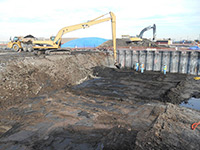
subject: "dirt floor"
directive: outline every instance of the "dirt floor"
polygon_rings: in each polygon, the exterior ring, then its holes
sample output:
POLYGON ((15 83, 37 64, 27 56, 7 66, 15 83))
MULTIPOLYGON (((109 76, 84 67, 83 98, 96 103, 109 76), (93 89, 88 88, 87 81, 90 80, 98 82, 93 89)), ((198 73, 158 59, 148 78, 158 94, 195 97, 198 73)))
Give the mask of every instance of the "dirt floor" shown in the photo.
POLYGON ((105 67, 112 63, 112 59, 107 53, 101 52, 75 52, 70 54, 60 55, 35 55, 32 53, 19 53, 1 50, 0 55, 0 150, 71 150, 100 150, 145 149, 200 149, 200 126, 195 130, 191 130, 191 124, 200 121, 200 111, 178 106, 181 102, 188 99, 193 96, 199 97, 200 93, 200 81, 195 81, 192 76, 181 74, 169 74, 165 75, 159 72, 145 72, 142 74, 131 69, 120 69, 109 67, 105 67))

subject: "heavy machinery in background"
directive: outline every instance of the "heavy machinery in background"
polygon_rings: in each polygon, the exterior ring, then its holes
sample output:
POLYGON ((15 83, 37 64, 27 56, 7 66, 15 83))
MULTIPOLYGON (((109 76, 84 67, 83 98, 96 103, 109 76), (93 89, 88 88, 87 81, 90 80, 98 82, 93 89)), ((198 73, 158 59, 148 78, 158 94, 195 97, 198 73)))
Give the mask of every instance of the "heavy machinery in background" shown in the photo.
POLYGON ((38 41, 40 40, 33 41, 33 49, 56 49, 60 48, 61 44, 61 40, 63 35, 69 32, 74 31, 80 29, 84 29, 97 24, 111 20, 112 26, 112 36, 113 44, 114 58, 116 61, 116 18, 113 12, 109 12, 110 16, 111 17, 103 18, 103 17, 107 15, 108 15, 108 13, 100 16, 94 19, 90 20, 87 22, 70 26, 65 27, 60 30, 59 31, 55 37, 51 37, 50 40, 44 41, 38 41))
POLYGON ((70 26, 65 27, 60 30, 59 31, 55 37, 50 37, 50 40, 44 41, 37 40, 33 42, 33 48, 36 49, 56 49, 60 48, 61 44, 61 40, 63 35, 69 32, 74 31, 80 29, 84 29, 96 24, 97 24, 111 20, 112 24, 112 30, 113 42, 114 48, 115 50, 116 40, 116 19, 115 15, 111 12, 110 13, 110 17, 106 18, 103 18, 106 14, 98 17, 92 20, 90 20, 87 22, 70 26))
MULTIPOLYGON (((52 36, 49 40, 35 40, 35 39, 30 42, 28 43, 30 44, 25 43, 30 47, 34 50, 40 50, 59 49, 61 46, 61 40, 63 35, 69 32, 74 31, 80 29, 84 29, 97 24, 111 20, 112 26, 112 34, 113 46, 114 58, 115 62, 117 62, 116 53, 116 18, 113 12, 109 12, 109 13, 102 15, 94 19, 90 20, 87 22, 70 26, 65 27, 60 30, 59 31, 56 36, 52 36), (110 17, 104 18, 103 17, 107 15, 110 14, 110 17)), ((17 52, 19 49, 23 49, 23 48, 22 44, 24 43, 19 37, 15 37, 13 41, 9 42, 8 47, 15 49, 17 52)))
POLYGON ((152 40, 154 41, 156 37, 156 26, 154 23, 153 26, 149 26, 145 28, 141 31, 139 35, 136 35, 136 37, 132 36, 128 36, 129 40, 127 40, 127 43, 134 42, 139 42, 143 41, 143 34, 147 31, 151 29, 153 29, 153 36, 152 40))
POLYGON ((18 51, 22 50, 25 51, 29 51, 29 52, 33 51, 33 49, 32 44, 35 39, 36 41, 36 38, 35 37, 31 35, 28 35, 24 37, 20 36, 15 36, 12 40, 10 37, 10 41, 7 45, 7 47, 14 50, 14 51, 18 51))

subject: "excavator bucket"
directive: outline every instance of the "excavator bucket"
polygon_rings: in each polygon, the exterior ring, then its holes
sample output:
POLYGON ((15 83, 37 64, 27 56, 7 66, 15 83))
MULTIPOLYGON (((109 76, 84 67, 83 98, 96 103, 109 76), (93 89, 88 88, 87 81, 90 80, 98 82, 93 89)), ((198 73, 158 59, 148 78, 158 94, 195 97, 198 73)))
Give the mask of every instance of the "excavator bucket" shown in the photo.
POLYGON ((115 62, 115 64, 113 65, 115 65, 117 69, 121 69, 121 64, 117 62, 115 62))

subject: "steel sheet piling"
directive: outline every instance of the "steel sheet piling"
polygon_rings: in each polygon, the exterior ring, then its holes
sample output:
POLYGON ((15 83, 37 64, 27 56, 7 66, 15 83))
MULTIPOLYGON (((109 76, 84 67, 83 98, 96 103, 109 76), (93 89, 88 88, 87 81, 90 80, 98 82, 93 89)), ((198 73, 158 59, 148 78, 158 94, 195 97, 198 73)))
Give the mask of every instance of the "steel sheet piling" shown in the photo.
POLYGON ((168 66, 167 67, 167 72, 176 73, 180 73, 198 75, 200 74, 200 52, 196 51, 193 52, 189 51, 165 51, 159 50, 161 51, 153 50, 118 50, 117 54, 118 60, 121 64, 123 69, 124 68, 128 68, 135 69, 135 63, 144 64, 144 69, 148 71, 161 71, 162 73, 164 65, 168 66))

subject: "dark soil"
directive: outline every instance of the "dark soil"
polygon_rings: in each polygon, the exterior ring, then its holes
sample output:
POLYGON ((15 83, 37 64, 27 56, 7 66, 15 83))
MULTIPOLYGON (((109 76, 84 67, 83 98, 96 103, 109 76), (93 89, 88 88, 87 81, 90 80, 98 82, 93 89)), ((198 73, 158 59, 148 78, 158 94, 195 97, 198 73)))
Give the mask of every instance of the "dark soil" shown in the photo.
POLYGON ((142 74, 133 70, 121 69, 106 67, 112 64, 112 57, 103 52, 97 53, 73 53, 73 55, 46 55, 36 56, 32 54, 7 52, 7 54, 0 55, 1 60, 0 81, 0 150, 52 150, 57 149, 61 150, 68 149, 100 150, 105 149, 194 149, 200 149, 200 129, 191 130, 191 124, 200 120, 200 112, 195 110, 179 107, 177 104, 193 96, 199 96, 200 86, 200 81, 195 81, 192 76, 181 74, 169 74, 165 75, 160 72, 145 72, 142 74))
POLYGON ((147 71, 142 74, 133 70, 121 69, 121 70, 110 68, 95 67, 93 70, 93 74, 96 78, 85 82, 74 87, 73 88, 74 93, 77 93, 83 95, 88 95, 94 97, 98 97, 100 96, 105 99, 113 99, 121 101, 145 102, 155 101, 165 102, 169 102, 175 104, 179 104, 183 101, 188 99, 194 95, 198 95, 196 92, 200 90, 198 83, 194 80, 190 80, 194 77, 184 74, 176 74, 178 73, 171 74, 169 73, 165 75, 160 72, 155 72, 147 71))

